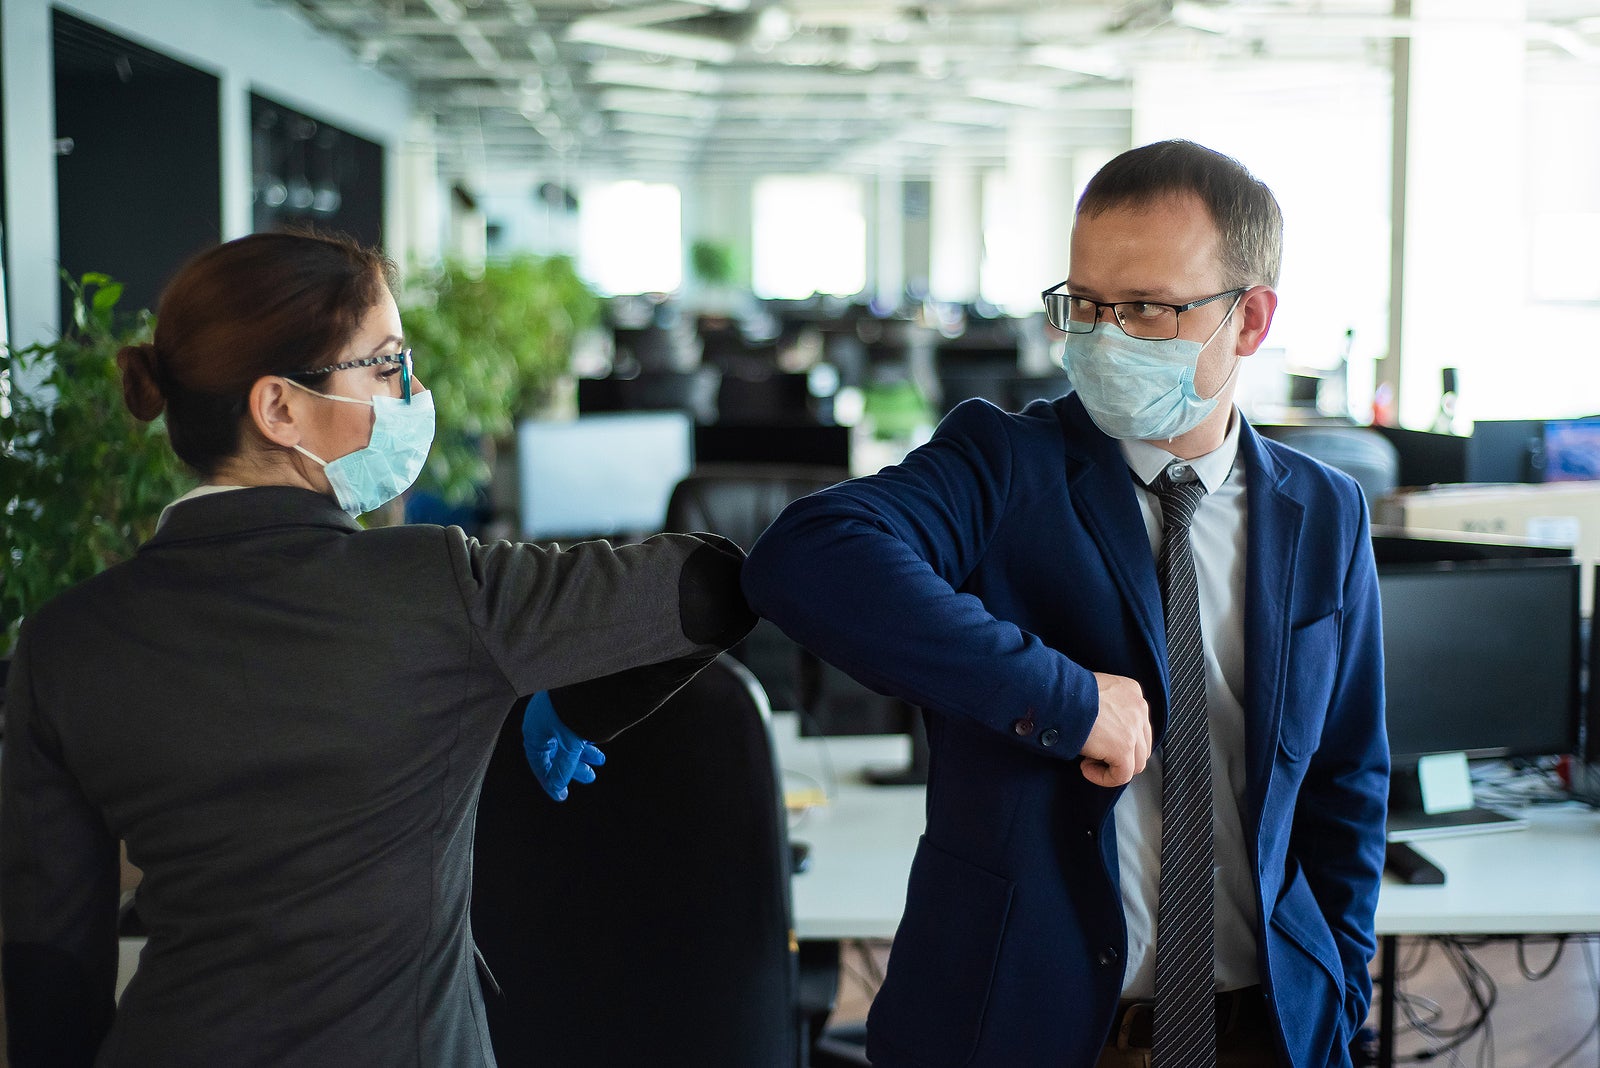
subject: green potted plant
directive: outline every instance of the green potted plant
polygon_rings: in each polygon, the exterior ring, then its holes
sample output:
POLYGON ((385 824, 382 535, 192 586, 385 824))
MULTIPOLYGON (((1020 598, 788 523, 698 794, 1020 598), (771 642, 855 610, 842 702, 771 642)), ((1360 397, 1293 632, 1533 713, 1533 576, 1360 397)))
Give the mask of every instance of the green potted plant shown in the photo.
POLYGON ((732 247, 726 243, 708 240, 695 240, 690 247, 690 267, 696 279, 711 288, 727 287, 736 281, 736 265, 732 247))
POLYGON ((0 652, 11 649, 20 621, 52 596, 129 556, 153 532, 162 508, 195 484, 193 477, 170 450, 163 418, 147 424, 136 421, 123 405, 116 354, 123 345, 149 340, 154 318, 144 309, 130 315, 117 313, 123 287, 104 274, 90 273, 77 280, 66 278, 74 299, 72 321, 57 340, 0 352, 0 535, 0 652))
POLYGON ((452 504, 466 503, 487 483, 494 444, 510 438, 516 418, 546 406, 557 383, 568 373, 574 338, 599 317, 599 299, 581 279, 569 257, 524 254, 474 267, 454 261, 410 275, 404 294, 402 316, 406 337, 416 354, 418 377, 434 394, 439 423, 434 445, 418 486, 452 504))

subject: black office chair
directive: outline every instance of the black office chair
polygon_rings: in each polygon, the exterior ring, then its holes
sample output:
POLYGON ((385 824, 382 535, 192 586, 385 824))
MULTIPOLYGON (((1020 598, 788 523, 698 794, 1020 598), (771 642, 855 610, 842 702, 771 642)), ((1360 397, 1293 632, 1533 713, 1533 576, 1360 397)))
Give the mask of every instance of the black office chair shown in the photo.
MULTIPOLYGON (((849 478, 849 471, 839 468, 757 463, 700 465, 676 485, 667 505, 665 530, 680 532, 704 531, 723 535, 747 550, 789 502, 849 478)), ((755 674, 774 707, 785 710, 798 709, 797 669, 799 647, 771 622, 763 620, 730 652, 755 674)))
POLYGON ((1333 425, 1290 425, 1261 426, 1257 428, 1262 434, 1288 445, 1349 474, 1360 484, 1370 507, 1374 507, 1379 499, 1393 492, 1399 484, 1399 455, 1394 445, 1378 432, 1368 427, 1333 425))
MULTIPOLYGON (((793 500, 849 478, 848 470, 821 466, 756 463, 700 465, 676 486, 667 506, 666 530, 719 533, 747 549, 793 500)), ((750 668, 775 706, 817 719, 824 705, 838 709, 864 698, 876 708, 889 699, 879 697, 794 642, 771 622, 763 619, 730 653, 750 668)), ((837 1001, 840 952, 837 942, 808 942, 800 948, 800 999, 814 1066, 866 1064, 863 1045, 852 1034, 825 1029, 837 1001)), ((926 754, 925 735, 920 750, 926 754)))
POLYGON ((789 886, 790 858, 785 815, 768 732, 766 699, 749 671, 724 654, 652 716, 607 744, 597 783, 574 787, 566 803, 557 804, 544 795, 524 762, 519 715, 510 715, 488 769, 478 813, 472 918, 475 937, 501 992, 485 987, 488 1022, 497 1058, 502 1065, 604 1065, 610 1068, 718 1065, 788 1068, 804 1063, 805 1024, 799 1008, 789 886))

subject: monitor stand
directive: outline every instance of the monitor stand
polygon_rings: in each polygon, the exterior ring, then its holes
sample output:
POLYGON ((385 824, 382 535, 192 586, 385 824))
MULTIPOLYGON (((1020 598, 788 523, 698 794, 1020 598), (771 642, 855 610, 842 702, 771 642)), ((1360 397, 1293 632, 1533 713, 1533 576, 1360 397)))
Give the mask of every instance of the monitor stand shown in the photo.
POLYGON ((872 785, 883 786, 925 785, 928 779, 929 751, 925 714, 920 709, 912 708, 910 712, 910 723, 908 731, 911 752, 910 761, 906 766, 895 768, 868 768, 863 773, 865 781, 872 785))

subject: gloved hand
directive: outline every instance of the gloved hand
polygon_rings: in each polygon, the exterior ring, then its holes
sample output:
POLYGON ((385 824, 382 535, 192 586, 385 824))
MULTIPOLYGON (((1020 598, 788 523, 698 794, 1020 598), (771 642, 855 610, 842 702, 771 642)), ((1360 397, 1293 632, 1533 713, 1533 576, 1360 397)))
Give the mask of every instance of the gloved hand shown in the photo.
POLYGON ((597 748, 572 732, 559 718, 547 693, 542 691, 530 697, 525 708, 522 728, 525 756, 535 776, 548 794, 557 802, 566 800, 569 782, 588 783, 596 779, 595 767, 604 763, 604 754, 597 748))

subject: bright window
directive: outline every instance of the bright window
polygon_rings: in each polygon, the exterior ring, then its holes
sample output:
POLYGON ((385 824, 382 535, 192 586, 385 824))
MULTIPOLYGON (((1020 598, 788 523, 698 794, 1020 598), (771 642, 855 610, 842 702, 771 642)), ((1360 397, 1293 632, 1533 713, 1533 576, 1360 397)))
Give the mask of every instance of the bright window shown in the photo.
POLYGON ((589 186, 580 198, 578 258, 580 274, 605 295, 675 292, 682 283, 681 195, 675 185, 625 181, 589 186))
POLYGON ((752 285, 758 297, 797 300, 818 293, 849 297, 865 289, 866 280, 866 226, 861 182, 843 177, 777 176, 757 180, 753 192, 752 285))

